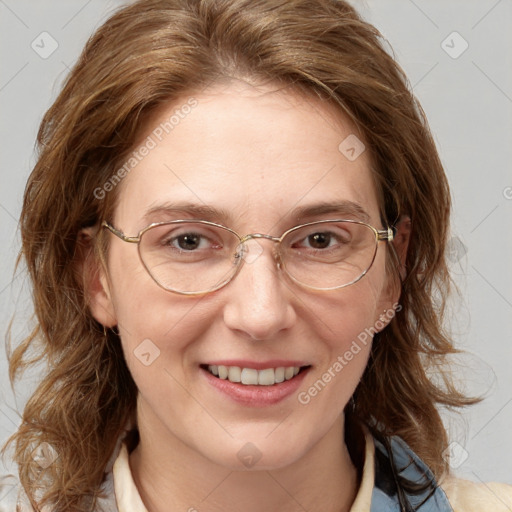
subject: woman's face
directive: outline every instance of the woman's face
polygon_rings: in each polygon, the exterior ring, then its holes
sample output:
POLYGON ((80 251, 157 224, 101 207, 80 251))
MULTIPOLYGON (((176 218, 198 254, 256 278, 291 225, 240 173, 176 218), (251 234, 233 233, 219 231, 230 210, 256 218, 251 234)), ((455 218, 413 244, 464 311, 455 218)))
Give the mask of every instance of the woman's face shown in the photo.
MULTIPOLYGON (((139 390, 138 411, 139 428, 154 434, 155 440, 165 440, 226 467, 279 468, 298 460, 333 431, 341 432, 344 407, 352 395, 366 366, 371 342, 368 329, 382 327, 379 318, 394 302, 385 273, 386 243, 380 243, 374 264, 364 278, 347 288, 319 292, 299 286, 279 271, 273 256, 274 241, 261 239, 249 241, 250 255, 233 281, 213 293, 197 296, 178 295, 158 287, 141 264, 136 244, 127 243, 109 233, 108 278, 101 279, 105 292, 98 291, 92 302, 93 313, 102 324, 118 326, 127 363, 139 390), (256 370, 284 367, 303 367, 298 375, 280 384, 252 386, 220 379, 208 372, 207 365, 248 368, 248 377, 256 370)), ((361 212, 366 212, 368 223, 382 230, 368 153, 355 137, 352 125, 325 103, 293 93, 232 82, 229 86, 211 88, 161 108, 148 123, 140 139, 136 164, 118 186, 119 202, 111 224, 131 237, 150 223, 178 219, 200 218, 224 224, 240 234, 261 233, 279 236, 286 230, 301 223, 338 217, 365 220, 361 212), (313 208, 332 202, 330 208, 313 208)))

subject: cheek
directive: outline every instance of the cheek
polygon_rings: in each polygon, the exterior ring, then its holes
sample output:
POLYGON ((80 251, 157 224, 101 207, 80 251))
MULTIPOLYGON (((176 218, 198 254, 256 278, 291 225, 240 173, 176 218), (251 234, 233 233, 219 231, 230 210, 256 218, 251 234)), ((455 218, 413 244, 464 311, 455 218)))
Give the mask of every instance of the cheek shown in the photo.
POLYGON ((201 298, 176 297, 152 284, 148 287, 135 288, 121 300, 117 302, 118 327, 126 354, 132 352, 136 355, 141 348, 139 346, 143 343, 156 346, 162 359, 169 361, 176 360, 190 343, 201 335, 210 321, 208 313, 201 306, 201 298))
POLYGON ((211 322, 207 313, 202 314, 200 300, 180 297, 176 299, 169 293, 159 289, 155 286, 149 291, 141 292, 130 298, 129 303, 123 306, 120 318, 120 335, 126 363, 141 396, 165 423, 165 415, 171 411, 175 414, 198 414, 194 410, 195 404, 186 390, 191 388, 191 368, 196 368, 190 347, 207 329, 211 322))
POLYGON ((379 316, 383 313, 385 292, 384 259, 375 262, 376 264, 361 280, 343 289, 318 295, 315 299, 310 301, 311 309, 311 318, 316 318, 316 326, 323 339, 327 340, 331 348, 344 351, 358 337, 365 338, 359 334, 374 330, 379 316))
POLYGON ((312 380, 316 379, 313 383, 314 389, 306 389, 305 401, 329 386, 332 392, 324 398, 336 409, 341 410, 354 391, 366 367, 371 348, 373 337, 383 326, 379 319, 383 311, 382 300, 385 281, 383 275, 384 259, 375 261, 377 265, 360 281, 348 287, 332 293, 318 296, 315 301, 311 301, 312 306, 308 314, 309 323, 313 328, 311 334, 322 340, 325 348, 322 359, 312 380))
POLYGON ((110 272, 112 284, 112 299, 118 322, 118 328, 128 348, 133 348, 145 338, 155 339, 156 344, 163 332, 186 327, 189 324, 185 321, 189 311, 193 308, 197 300, 186 300, 182 297, 170 293, 164 290, 157 285, 142 265, 135 245, 125 244, 129 247, 120 247, 117 243, 112 249, 110 256, 110 272))
MULTIPOLYGON (((327 372, 333 378, 333 371, 339 378, 331 380, 350 382, 355 385, 363 372, 367 362, 375 329, 376 302, 370 293, 359 293, 356 287, 350 294, 345 296, 342 304, 334 310, 327 310, 329 321, 325 322, 324 337, 328 346, 326 353, 327 357, 322 363, 319 373, 327 372)), ((331 381, 327 374, 323 380, 331 381)))
POLYGON ((137 251, 132 254, 125 254, 117 261, 123 261, 122 269, 118 266, 111 269, 112 299, 118 323, 118 327, 127 364, 138 386, 149 376, 155 377, 155 372, 170 369, 172 363, 186 357, 185 349, 191 341, 199 336, 209 318, 203 304, 203 298, 179 296, 165 291, 156 284, 139 263, 137 251))

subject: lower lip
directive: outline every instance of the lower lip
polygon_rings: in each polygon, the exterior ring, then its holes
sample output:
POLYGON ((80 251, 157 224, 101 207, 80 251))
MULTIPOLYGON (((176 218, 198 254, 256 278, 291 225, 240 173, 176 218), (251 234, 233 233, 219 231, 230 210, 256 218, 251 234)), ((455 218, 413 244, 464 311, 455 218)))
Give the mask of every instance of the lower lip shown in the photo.
POLYGON ((268 386, 258 385, 245 385, 240 383, 236 383, 216 377, 207 370, 199 368, 211 385, 234 401, 242 405, 254 407, 263 407, 275 404, 280 402, 296 392, 311 367, 307 367, 290 380, 281 383, 268 386))

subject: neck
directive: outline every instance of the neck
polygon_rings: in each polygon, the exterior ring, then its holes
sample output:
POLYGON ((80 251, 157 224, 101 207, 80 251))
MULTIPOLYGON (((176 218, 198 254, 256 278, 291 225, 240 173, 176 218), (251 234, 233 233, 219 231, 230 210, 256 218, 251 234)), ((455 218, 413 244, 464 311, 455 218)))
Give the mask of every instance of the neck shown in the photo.
POLYGON ((134 480, 148 512, 163 512, 176 511, 199 512, 206 510, 210 512, 260 512, 264 510, 277 510, 284 512, 303 510, 310 512, 348 512, 356 496, 358 484, 357 474, 344 441, 344 419, 341 415, 326 435, 301 458, 288 466, 272 470, 237 471, 215 464, 184 444, 165 428, 158 432, 153 429, 149 432, 139 423, 140 443, 130 455, 130 464, 134 480))

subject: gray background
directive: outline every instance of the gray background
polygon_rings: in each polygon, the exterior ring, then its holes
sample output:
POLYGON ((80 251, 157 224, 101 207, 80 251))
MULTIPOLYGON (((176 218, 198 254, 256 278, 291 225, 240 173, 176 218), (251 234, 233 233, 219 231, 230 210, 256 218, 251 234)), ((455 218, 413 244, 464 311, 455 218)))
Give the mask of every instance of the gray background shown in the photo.
MULTIPOLYGON (((452 464, 457 474, 478 481, 498 480, 512 484, 512 222, 512 65, 512 0, 352 0, 365 18, 375 24, 391 44, 426 112, 451 184, 454 207, 449 258, 461 295, 454 297, 449 320, 457 345, 467 352, 454 361, 454 374, 469 392, 486 395, 486 401, 457 416, 444 414, 452 442, 452 464)), ((0 0, 0 106, 1 176, 0 199, 0 328, 3 338, 9 321, 16 312, 13 328, 14 341, 20 341, 30 325, 30 285, 22 269, 14 276, 14 263, 19 244, 17 225, 25 182, 35 159, 33 151, 36 131, 43 114, 56 96, 63 79, 89 36, 121 2, 100 0, 0 0), (56 44, 55 52, 47 55, 56 44)), ((7 366, 3 350, 0 354, 0 443, 14 431, 19 419, 17 412, 37 380, 37 373, 30 374, 18 385, 15 399, 7 378, 7 366)))

